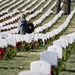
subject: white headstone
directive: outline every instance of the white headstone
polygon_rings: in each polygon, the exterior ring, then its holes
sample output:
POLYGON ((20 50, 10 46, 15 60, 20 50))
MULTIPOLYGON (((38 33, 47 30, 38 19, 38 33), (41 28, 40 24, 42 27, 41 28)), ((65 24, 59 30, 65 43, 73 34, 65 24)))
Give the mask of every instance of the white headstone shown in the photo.
POLYGON ((50 75, 51 73, 51 65, 48 63, 44 61, 33 61, 35 62, 31 62, 30 67, 30 71, 33 72, 39 72, 43 74, 47 74, 45 75, 49 74, 50 75))
POLYGON ((17 75, 45 75, 37 72, 36 72, 24 71, 21 72, 17 75))
POLYGON ((6 39, 0 39, 0 47, 2 48, 7 47, 7 43, 6 39))
POLYGON ((52 52, 56 52, 58 56, 59 59, 62 59, 62 48, 57 46, 49 46, 47 50, 52 52))
POLYGON ((17 43, 18 42, 23 41, 24 37, 23 35, 15 34, 13 34, 13 38, 16 38, 17 43))
POLYGON ((6 37, 7 39, 8 35, 7 33, 3 33, 2 32, 1 37, 5 39, 6 37))
POLYGON ((46 61, 47 62, 53 66, 57 66, 58 65, 57 54, 56 52, 44 51, 42 52, 41 52, 40 56, 40 60, 46 61))
POLYGON ((9 45, 11 45, 16 47, 16 42, 17 42, 15 38, 6 38, 8 46, 9 45))
POLYGON ((66 48, 68 44, 67 40, 63 39, 59 39, 55 41, 53 41, 53 45, 56 46, 63 47, 61 48, 66 48))
POLYGON ((67 36, 69 40, 68 40, 71 45, 74 41, 73 36, 72 34, 68 34, 67 36))
POLYGON ((63 35, 64 36, 60 36, 60 39, 64 39, 67 40, 67 41, 69 44, 69 40, 67 36, 63 35))

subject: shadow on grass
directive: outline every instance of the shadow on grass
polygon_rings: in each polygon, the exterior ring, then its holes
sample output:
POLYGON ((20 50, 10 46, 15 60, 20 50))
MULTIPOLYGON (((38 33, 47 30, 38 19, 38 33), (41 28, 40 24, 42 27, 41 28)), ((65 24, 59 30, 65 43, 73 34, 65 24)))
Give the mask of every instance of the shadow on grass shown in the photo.
POLYGON ((17 55, 16 57, 23 57, 27 58, 28 56, 17 55))
POLYGON ((71 61, 68 63, 73 63, 74 65, 75 61, 71 61))
POLYGON ((75 73, 75 70, 63 70, 65 71, 75 73))

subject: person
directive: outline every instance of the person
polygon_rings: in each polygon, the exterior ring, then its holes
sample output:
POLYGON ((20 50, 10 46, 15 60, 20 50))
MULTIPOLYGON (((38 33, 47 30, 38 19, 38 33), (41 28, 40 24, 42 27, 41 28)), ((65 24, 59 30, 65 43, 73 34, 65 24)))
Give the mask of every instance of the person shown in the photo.
POLYGON ((56 14, 58 14, 60 12, 61 8, 60 4, 61 6, 61 0, 57 0, 56 7, 56 14))
POLYGON ((28 26, 27 22, 25 18, 26 17, 25 14, 22 14, 21 19, 20 17, 18 24, 19 22, 18 30, 18 34, 26 34, 26 30, 28 26))
POLYGON ((64 6, 64 13, 65 15, 69 15, 70 13, 71 8, 70 10, 71 4, 71 0, 63 0, 64 6))

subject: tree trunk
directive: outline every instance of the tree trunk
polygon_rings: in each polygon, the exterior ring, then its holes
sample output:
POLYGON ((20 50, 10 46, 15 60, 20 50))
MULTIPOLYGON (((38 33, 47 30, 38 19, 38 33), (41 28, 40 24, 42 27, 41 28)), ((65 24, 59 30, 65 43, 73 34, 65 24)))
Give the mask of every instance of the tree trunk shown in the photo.
POLYGON ((56 14, 58 14, 61 9, 61 0, 57 0, 56 7, 56 14))
POLYGON ((71 10, 70 11, 71 4, 71 0, 64 0, 64 14, 69 15, 71 10))

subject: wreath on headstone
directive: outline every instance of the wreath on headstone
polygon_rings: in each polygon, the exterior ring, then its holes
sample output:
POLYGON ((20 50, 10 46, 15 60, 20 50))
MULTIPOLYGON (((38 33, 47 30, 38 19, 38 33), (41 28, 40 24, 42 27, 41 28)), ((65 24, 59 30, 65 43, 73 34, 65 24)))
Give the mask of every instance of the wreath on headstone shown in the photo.
POLYGON ((28 23, 28 26, 26 30, 26 33, 30 34, 30 33, 34 32, 34 27, 33 23, 28 23))

